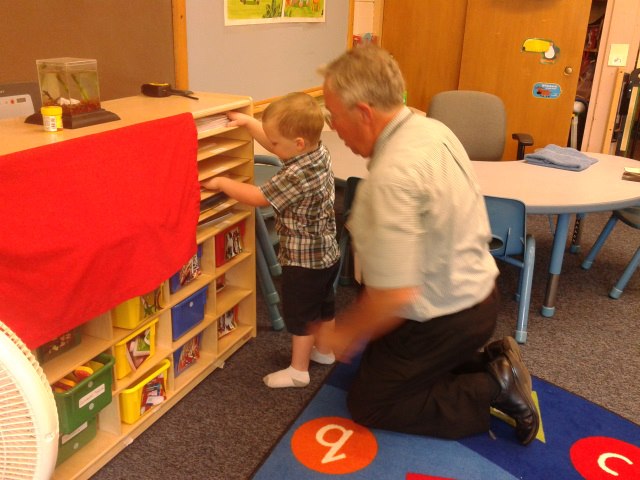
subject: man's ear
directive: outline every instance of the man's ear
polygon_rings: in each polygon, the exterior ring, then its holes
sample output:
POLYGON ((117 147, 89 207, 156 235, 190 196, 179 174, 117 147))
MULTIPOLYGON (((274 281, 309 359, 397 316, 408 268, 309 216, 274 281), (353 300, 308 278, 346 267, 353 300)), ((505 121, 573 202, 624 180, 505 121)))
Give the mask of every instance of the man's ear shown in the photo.
POLYGON ((370 124, 373 119, 374 114, 372 107, 368 103, 362 102, 358 102, 355 106, 358 112, 360 119, 363 124, 370 124))

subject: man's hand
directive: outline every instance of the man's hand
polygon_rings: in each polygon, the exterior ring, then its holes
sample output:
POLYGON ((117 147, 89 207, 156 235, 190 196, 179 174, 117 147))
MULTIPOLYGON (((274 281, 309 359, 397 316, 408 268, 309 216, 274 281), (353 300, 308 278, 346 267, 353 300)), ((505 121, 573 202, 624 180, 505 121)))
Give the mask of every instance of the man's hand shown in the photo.
POLYGON ((343 362, 348 362, 363 349, 368 342, 376 339, 395 329, 406 321, 398 315, 402 307, 409 304, 413 301, 416 289, 412 288, 386 289, 376 289, 368 287, 355 303, 346 309, 344 313, 336 318, 336 327, 332 333, 322 333, 316 329, 312 329, 310 333, 317 336, 323 335, 322 341, 331 345, 336 358, 343 362))

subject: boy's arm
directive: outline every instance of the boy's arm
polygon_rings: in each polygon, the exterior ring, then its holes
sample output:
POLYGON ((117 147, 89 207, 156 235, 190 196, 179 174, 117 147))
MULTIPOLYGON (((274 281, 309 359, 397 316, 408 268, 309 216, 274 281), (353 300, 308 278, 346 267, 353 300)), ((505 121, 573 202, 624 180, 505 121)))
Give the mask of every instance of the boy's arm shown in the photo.
POLYGON ((257 186, 250 184, 236 181, 227 177, 215 177, 201 183, 202 187, 212 190, 220 190, 230 197, 242 203, 256 207, 268 206, 269 202, 262 192, 257 186))
POLYGON ((227 116, 230 120, 228 127, 241 126, 246 127, 249 132, 256 141, 264 148, 273 154, 272 144, 265 134, 261 122, 253 117, 249 115, 233 111, 227 112, 227 116))

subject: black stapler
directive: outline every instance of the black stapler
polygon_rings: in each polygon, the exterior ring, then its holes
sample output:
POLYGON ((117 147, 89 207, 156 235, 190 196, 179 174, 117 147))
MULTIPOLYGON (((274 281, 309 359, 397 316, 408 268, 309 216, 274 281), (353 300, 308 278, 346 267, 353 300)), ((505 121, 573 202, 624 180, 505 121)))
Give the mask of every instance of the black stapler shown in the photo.
POLYGON ((192 96, 193 92, 189 90, 183 90, 173 89, 170 84, 166 83, 146 83, 141 85, 141 93, 147 96, 154 97, 165 97, 173 95, 183 96, 189 98, 193 99, 198 100, 198 97, 192 96))

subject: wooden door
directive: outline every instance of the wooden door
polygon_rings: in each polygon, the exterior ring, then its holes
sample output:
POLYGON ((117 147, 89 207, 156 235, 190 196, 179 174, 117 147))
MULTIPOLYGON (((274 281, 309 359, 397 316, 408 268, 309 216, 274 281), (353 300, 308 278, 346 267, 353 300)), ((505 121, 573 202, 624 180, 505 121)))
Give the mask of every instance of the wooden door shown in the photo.
MULTIPOLYGON (((567 144, 584 42, 591 4, 591 0, 468 0, 458 89, 480 90, 496 94, 505 102, 507 113, 507 142, 503 159, 516 159, 516 142, 510 138, 512 132, 524 132, 533 135, 536 149, 551 143, 563 146, 567 144), (550 40, 558 50, 554 59, 545 59, 543 53, 525 52, 522 47, 527 39, 550 40)), ((536 44, 530 41, 527 48, 535 50, 536 44)))
POLYGON ((426 111, 431 97, 440 91, 457 89, 464 34, 467 0, 383 0, 381 45, 395 57, 401 67, 407 86, 407 102, 410 106, 426 111))

